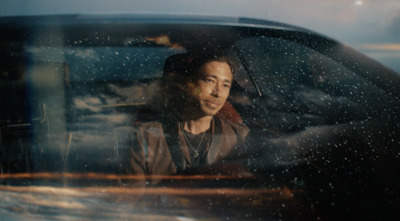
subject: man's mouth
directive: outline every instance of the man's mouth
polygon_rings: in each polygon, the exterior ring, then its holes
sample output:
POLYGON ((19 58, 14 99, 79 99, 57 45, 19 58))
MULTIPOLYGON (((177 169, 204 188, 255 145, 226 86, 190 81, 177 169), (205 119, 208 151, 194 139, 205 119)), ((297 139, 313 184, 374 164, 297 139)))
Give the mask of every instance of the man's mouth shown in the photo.
POLYGON ((205 101, 206 106, 211 109, 217 109, 221 104, 218 102, 209 101, 205 101))

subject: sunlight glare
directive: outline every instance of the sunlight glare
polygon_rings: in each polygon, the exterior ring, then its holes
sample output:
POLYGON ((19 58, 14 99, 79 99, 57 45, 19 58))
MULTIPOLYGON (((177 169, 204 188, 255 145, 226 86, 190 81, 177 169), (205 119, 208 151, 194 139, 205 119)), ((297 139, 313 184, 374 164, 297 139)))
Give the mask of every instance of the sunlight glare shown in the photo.
POLYGON ((362 6, 363 5, 363 1, 361 0, 356 0, 354 4, 356 6, 362 6))

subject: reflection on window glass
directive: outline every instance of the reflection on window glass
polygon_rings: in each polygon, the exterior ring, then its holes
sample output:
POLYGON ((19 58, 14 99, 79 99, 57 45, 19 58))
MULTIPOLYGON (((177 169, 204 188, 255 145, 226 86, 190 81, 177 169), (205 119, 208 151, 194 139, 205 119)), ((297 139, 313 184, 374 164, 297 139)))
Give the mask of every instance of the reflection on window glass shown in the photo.
MULTIPOLYGON (((295 39, 296 31, 268 30, 261 32, 255 27, 205 25, 195 28, 191 25, 171 25, 129 24, 130 31, 125 31, 124 22, 114 27, 108 24, 102 29, 96 26, 85 32, 78 32, 72 27, 43 28, 25 36, 23 28, 17 27, 21 39, 10 41, 9 37, 2 37, 1 48, 6 58, 0 60, 0 212, 17 218, 24 217, 79 219, 172 219, 273 220, 300 219, 309 220, 330 218, 342 212, 347 219, 349 208, 359 210, 356 219, 370 209, 377 211, 379 217, 392 206, 397 212, 399 161, 399 104, 394 95, 385 92, 360 76, 356 68, 349 68, 302 44, 283 39, 295 39), (170 117, 181 113, 179 107, 189 95, 180 93, 166 93, 163 87, 177 90, 194 85, 185 78, 176 78, 181 60, 176 56, 177 65, 167 66, 171 72, 163 73, 165 60, 172 55, 211 48, 216 51, 224 47, 234 61, 236 69, 233 82, 227 81, 230 89, 228 101, 214 117, 227 117, 222 121, 213 121, 221 124, 198 136, 187 134, 192 141, 198 141, 197 149, 191 151, 194 157, 202 143, 228 143, 212 154, 223 159, 215 164, 204 164, 200 161, 181 173, 169 175, 133 173, 130 169, 138 163, 142 170, 155 154, 163 166, 166 152, 146 146, 152 141, 163 147, 163 137, 171 137, 156 129, 153 137, 133 143, 142 125, 150 126, 160 119, 175 123, 170 117), (232 134, 239 132, 244 131, 240 145, 236 145, 237 136, 220 136, 219 131, 232 134), (132 154, 133 146, 141 141, 138 154, 132 154), (282 39, 269 37, 271 33, 275 37, 282 33, 282 39), (154 37, 142 37, 154 32, 154 37), (174 102, 166 102, 173 96, 174 102), (261 97, 255 86, 261 90, 261 97)), ((216 74, 206 73, 211 79, 199 77, 198 81, 211 83, 216 74)), ((218 87, 206 86, 217 97, 218 87)), ((186 116, 198 111, 195 103, 186 116)), ((174 169, 174 162, 168 161, 165 168, 174 169)), ((345 49, 343 53, 334 54, 342 59, 347 56, 345 49)), ((189 92, 201 94, 197 88, 189 92)), ((204 153, 210 150, 204 145, 204 153)), ((208 102, 210 107, 217 105, 208 102)))
POLYGON ((117 80, 130 81, 148 78, 161 78, 165 59, 172 54, 185 52, 183 49, 174 49, 163 47, 69 47, 65 48, 53 47, 32 47, 27 50, 32 53, 32 57, 35 62, 66 62, 69 66, 69 81, 76 81, 86 82, 95 81, 108 81, 117 80))
POLYGON ((183 49, 173 49, 161 47, 69 47, 67 48, 32 48, 30 51, 35 62, 31 69, 34 100, 37 107, 33 113, 37 116, 43 116, 45 123, 35 124, 33 130, 36 135, 35 141, 39 148, 34 156, 34 166, 36 170, 61 170, 75 172, 82 172, 123 173, 125 169, 121 162, 127 153, 127 148, 119 144, 124 142, 120 139, 128 138, 131 131, 131 126, 137 121, 146 120, 135 112, 146 113, 148 119, 156 118, 156 110, 145 111, 156 102, 155 97, 160 96, 159 81, 163 73, 165 59, 172 54, 185 52, 183 49), (54 161, 52 166, 44 160, 48 158, 61 158, 61 161, 54 161), (49 76, 53 76, 52 87, 46 87, 45 81, 49 82, 49 76), (54 143, 58 143, 58 148, 53 148, 54 143), (44 138, 42 134, 48 134, 44 138))
MULTIPOLYGON (((268 113, 264 115, 268 118, 268 126, 275 130, 285 132, 301 130, 306 127, 330 124, 335 124, 357 120, 361 120, 378 116, 384 110, 383 106, 388 106, 391 99, 380 89, 341 65, 321 54, 296 43, 281 39, 263 37, 240 40, 237 45, 248 63, 265 98, 261 100, 263 111, 268 113)), ((254 86, 241 84, 250 91, 254 92, 254 86)))

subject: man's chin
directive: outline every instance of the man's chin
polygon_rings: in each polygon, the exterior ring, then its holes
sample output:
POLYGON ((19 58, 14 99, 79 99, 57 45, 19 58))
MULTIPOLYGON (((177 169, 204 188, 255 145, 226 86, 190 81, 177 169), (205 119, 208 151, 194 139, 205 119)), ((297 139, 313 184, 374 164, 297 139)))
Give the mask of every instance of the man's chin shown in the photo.
POLYGON ((218 112, 220 109, 221 108, 217 109, 209 109, 203 110, 203 113, 208 116, 215 116, 218 112))

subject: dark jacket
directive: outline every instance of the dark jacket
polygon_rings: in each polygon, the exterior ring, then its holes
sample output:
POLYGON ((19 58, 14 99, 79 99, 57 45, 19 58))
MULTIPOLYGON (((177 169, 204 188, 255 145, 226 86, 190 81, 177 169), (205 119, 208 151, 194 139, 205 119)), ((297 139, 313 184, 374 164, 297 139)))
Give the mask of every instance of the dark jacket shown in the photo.
MULTIPOLYGON (((170 125, 157 122, 143 123, 138 129, 137 134, 133 137, 131 149, 131 157, 130 162, 132 173, 138 174, 161 175, 168 175, 183 171, 189 168, 191 164, 188 147, 181 131, 179 123, 174 123, 170 125)), ((244 125, 239 125, 223 119, 215 118, 212 124, 212 140, 207 148, 208 152, 205 161, 206 165, 210 165, 221 162, 225 159, 233 157, 239 153, 245 138, 249 132, 249 128, 244 125)))

